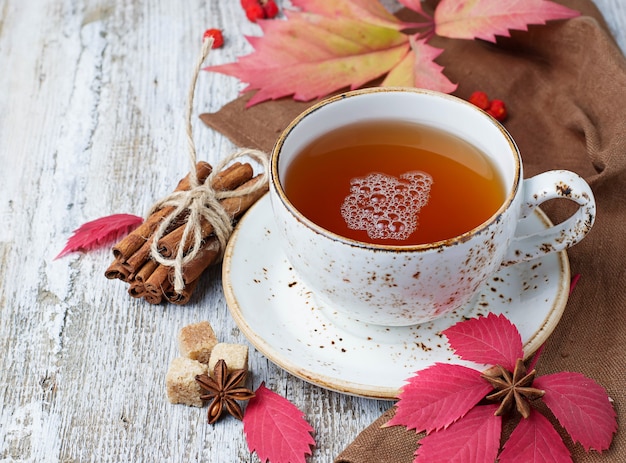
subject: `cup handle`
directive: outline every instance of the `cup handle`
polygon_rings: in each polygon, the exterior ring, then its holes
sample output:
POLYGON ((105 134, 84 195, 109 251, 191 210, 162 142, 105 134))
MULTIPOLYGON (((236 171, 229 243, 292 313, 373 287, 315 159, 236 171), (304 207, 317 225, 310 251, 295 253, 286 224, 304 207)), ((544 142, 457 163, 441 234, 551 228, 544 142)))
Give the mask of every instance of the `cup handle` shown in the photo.
POLYGON ((595 220, 596 212, 596 206, 593 192, 585 180, 577 174, 566 170, 554 170, 539 174, 523 182, 523 201, 520 219, 527 217, 542 203, 551 199, 570 199, 580 206, 572 216, 563 222, 539 232, 524 236, 515 236, 510 245, 508 252, 503 261, 503 266, 534 259, 550 253, 564 250, 580 242, 591 229, 595 220))

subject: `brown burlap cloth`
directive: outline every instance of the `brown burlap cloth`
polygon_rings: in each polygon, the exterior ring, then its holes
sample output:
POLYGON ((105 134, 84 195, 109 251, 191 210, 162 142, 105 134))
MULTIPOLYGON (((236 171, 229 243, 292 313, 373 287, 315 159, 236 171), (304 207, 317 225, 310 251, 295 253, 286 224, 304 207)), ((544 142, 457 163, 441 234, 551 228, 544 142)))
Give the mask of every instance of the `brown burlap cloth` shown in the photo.
MULTIPOLYGON (((600 13, 590 0, 563 0, 559 2, 583 12, 582 17, 530 28, 529 32, 514 33, 510 39, 500 39, 496 45, 475 41, 436 39, 431 44, 446 49, 437 60, 444 67, 446 75, 459 86, 455 94, 466 99, 475 90, 483 90, 491 97, 506 101, 510 116, 504 124, 519 145, 527 177, 549 169, 569 169, 585 177, 596 195, 597 219, 593 230, 584 240, 569 251, 572 274, 580 274, 581 278, 556 329, 550 337, 537 367, 539 375, 560 371, 575 371, 591 377, 606 388, 618 414, 618 425, 626 424, 626 60, 614 41, 600 13)), ((218 113, 201 115, 204 122, 229 137, 236 145, 270 151, 280 131, 309 104, 283 99, 243 109, 250 95, 245 95, 220 109, 218 113)), ((390 404, 390 409, 364 431, 337 458, 336 463, 411 463, 420 436, 401 427, 380 428, 391 416, 393 408, 390 404)), ((618 431, 609 451, 587 453, 562 432, 575 462, 626 462, 626 432, 618 431)), ((543 207, 554 221, 560 221, 568 211, 561 202, 543 207)))

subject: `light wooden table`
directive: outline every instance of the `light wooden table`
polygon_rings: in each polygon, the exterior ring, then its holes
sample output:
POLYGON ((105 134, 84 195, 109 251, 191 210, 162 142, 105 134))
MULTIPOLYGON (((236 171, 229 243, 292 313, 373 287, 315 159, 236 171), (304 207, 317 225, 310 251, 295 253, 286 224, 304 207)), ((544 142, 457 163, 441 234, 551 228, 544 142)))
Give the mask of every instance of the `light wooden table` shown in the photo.
MULTIPOLYGON (((208 318, 221 341, 247 343, 227 312, 218 269, 208 272, 192 302, 186 306, 151 306, 128 297, 125 284, 104 279, 103 272, 112 258, 108 250, 53 260, 73 230, 86 221, 121 211, 143 215, 154 200, 168 193, 188 169, 183 117, 188 85, 203 31, 210 26, 224 29, 227 45, 211 55, 211 63, 230 62, 251 50, 243 35, 259 35, 258 26, 246 21, 238 0, 0 0, 0 425, 0 461, 59 462, 106 461, 254 462, 259 459, 248 451, 240 422, 228 417, 214 426, 206 425, 206 410, 168 404, 163 382, 170 360, 178 355, 176 337, 180 327, 208 318)), ((251 348, 250 364, 255 388, 262 382, 300 407, 316 431, 317 447, 309 461, 329 462, 391 403, 350 397, 313 386, 284 372, 251 348)), ((198 83, 196 112, 213 112, 236 97, 242 86, 235 79, 203 72, 198 83)), ((196 143, 201 157, 212 163, 235 148, 223 137, 196 122, 196 143)), ((626 50, 626 4, 621 0, 597 0, 622 48, 626 50)))

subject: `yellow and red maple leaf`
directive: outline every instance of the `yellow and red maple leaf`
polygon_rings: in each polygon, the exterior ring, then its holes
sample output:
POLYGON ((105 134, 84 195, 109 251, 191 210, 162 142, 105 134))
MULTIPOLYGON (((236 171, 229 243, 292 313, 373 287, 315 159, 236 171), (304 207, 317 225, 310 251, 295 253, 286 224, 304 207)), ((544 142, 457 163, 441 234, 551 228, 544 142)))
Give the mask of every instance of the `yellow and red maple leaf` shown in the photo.
POLYGON ((237 78, 248 85, 243 91, 257 91, 248 102, 248 107, 267 100, 291 96, 296 100, 306 101, 326 96, 339 90, 359 88, 385 76, 381 86, 413 86, 450 93, 458 87, 445 76, 443 67, 434 61, 442 51, 427 44, 427 40, 435 34, 451 38, 494 40, 497 35, 508 36, 511 29, 525 30, 528 24, 544 24, 549 20, 572 18, 580 13, 548 0, 443 0, 437 5, 432 18, 427 14, 419 0, 400 0, 401 4, 415 12, 420 22, 405 22, 390 13, 376 0, 292 0, 298 11, 284 10, 286 20, 260 20, 259 24, 264 35, 260 37, 247 37, 255 51, 231 63, 206 67, 206 70, 223 73, 237 78))
POLYGON ((331 17, 315 13, 294 11, 286 12, 287 20, 271 20, 259 22, 264 33, 262 37, 248 37, 255 51, 233 63, 208 67, 207 70, 231 75, 248 84, 245 91, 259 90, 247 104, 250 106, 263 101, 293 95, 293 99, 306 101, 321 97, 346 87, 357 88, 387 73, 403 60, 410 50, 408 36, 396 29, 338 15, 331 17))

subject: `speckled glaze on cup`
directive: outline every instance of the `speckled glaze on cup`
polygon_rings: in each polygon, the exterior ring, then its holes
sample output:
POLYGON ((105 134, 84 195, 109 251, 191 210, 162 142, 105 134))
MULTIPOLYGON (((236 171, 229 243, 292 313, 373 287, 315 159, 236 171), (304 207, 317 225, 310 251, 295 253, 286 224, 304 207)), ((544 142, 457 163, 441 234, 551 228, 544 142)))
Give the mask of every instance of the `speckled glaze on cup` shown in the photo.
POLYGON ((403 88, 373 88, 350 92, 329 98, 315 105, 296 118, 279 137, 271 156, 270 197, 277 228, 283 236, 284 250, 294 269, 314 292, 318 302, 351 319, 370 324, 393 326, 407 326, 425 322, 457 309, 470 301, 484 281, 503 265, 509 265, 566 249, 581 240, 591 228, 595 217, 595 201, 589 185, 577 174, 566 171, 550 171, 524 181, 520 154, 512 138, 500 124, 484 112, 467 102, 452 96, 426 90, 403 88), (481 225, 454 238, 427 244, 410 246, 369 244, 342 237, 315 224, 297 210, 285 194, 281 181, 292 158, 312 140, 340 126, 360 121, 381 119, 408 121, 445 130, 468 141, 487 155, 498 169, 506 189, 505 200, 497 212, 481 225), (515 233, 518 222, 542 202, 555 198, 567 198, 581 206, 567 221, 530 236, 518 237, 515 233))

